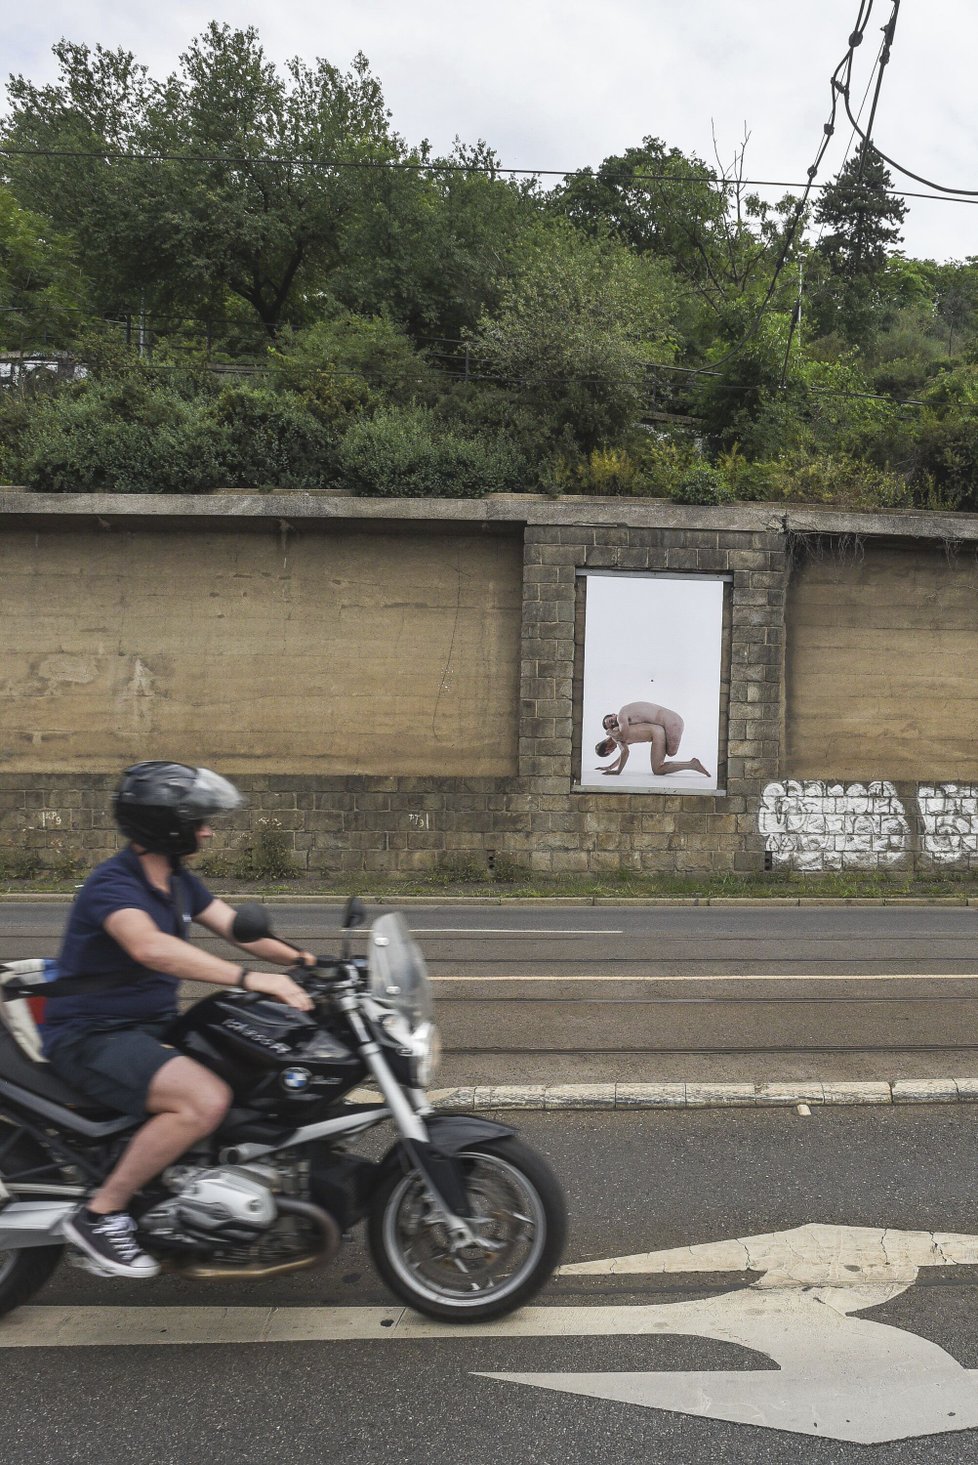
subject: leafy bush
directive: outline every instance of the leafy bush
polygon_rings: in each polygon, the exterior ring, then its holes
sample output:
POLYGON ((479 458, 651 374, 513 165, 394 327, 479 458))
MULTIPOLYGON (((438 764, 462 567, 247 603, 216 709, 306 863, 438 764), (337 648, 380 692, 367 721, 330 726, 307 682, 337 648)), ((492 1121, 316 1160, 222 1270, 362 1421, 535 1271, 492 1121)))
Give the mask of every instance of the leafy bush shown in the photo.
POLYGON ((273 818, 258 820, 254 834, 242 844, 231 864, 231 872, 238 878, 255 881, 295 878, 298 872, 292 855, 289 835, 273 818))
POLYGON ((156 366, 112 362, 104 373, 32 399, 16 391, 0 410, 7 450, 0 466, 34 489, 53 492, 102 491, 123 493, 198 492, 222 488, 313 487, 328 481, 333 471, 335 447, 333 435, 298 396, 266 386, 235 383, 217 390, 210 375, 167 378, 156 366))
POLYGON ((402 329, 384 315, 368 317, 345 312, 318 322, 286 339, 274 354, 290 390, 301 391, 318 412, 332 419, 365 406, 406 405, 432 397, 434 388, 429 366, 402 329))
POLYGON ((687 472, 672 490, 670 496, 674 502, 691 505, 718 505, 733 502, 734 494, 721 473, 715 468, 706 463, 687 472))
POLYGON ((226 386, 197 425, 190 449, 210 466, 213 478, 209 486, 231 488, 307 488, 323 486, 333 475, 335 458, 335 439, 299 397, 264 386, 226 386))
POLYGON ((189 400, 147 377, 135 375, 106 381, 89 379, 39 401, 20 445, 19 472, 26 486, 48 492, 95 491, 130 493, 198 491, 215 483, 215 465, 200 442, 194 442, 207 403, 189 400))
POLYGON ((486 493, 518 491, 524 487, 529 473, 524 458, 506 443, 495 443, 475 437, 466 437, 438 425, 430 413, 422 409, 389 408, 354 423, 340 443, 338 458, 340 482, 352 492, 380 496, 414 496, 477 497, 486 493))

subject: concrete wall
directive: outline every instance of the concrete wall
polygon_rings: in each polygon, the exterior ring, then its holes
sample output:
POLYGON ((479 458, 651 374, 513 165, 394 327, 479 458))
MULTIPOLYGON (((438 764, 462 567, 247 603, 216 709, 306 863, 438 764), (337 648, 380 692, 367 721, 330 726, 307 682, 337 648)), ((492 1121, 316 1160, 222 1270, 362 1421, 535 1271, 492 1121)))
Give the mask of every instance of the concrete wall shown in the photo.
POLYGON ((978 780, 978 564, 973 547, 948 548, 928 542, 837 542, 821 538, 802 551, 791 578, 788 601, 786 744, 785 771, 792 779, 978 780))
POLYGON ((137 756, 178 756, 210 763, 235 776, 250 800, 217 843, 233 855, 274 833, 297 868, 332 880, 350 871, 422 870, 441 862, 514 863, 547 873, 629 870, 656 872, 978 869, 975 560, 978 517, 925 515, 855 516, 769 507, 685 508, 655 501, 560 499, 499 495, 475 502, 353 500, 330 494, 216 495, 197 498, 49 496, 0 491, 0 853, 33 848, 46 863, 90 862, 116 846, 108 802, 118 767, 137 756), (580 735, 581 624, 578 570, 592 568, 727 575, 719 793, 578 793, 573 786, 580 735))
POLYGON ((497 775, 516 773, 522 553, 518 533, 363 532, 350 523, 295 531, 278 521, 214 526, 55 520, 40 527, 10 526, 0 536, 0 624, 2 631, 0 766, 6 772, 110 771, 138 757, 168 757, 216 765, 229 772, 497 775))

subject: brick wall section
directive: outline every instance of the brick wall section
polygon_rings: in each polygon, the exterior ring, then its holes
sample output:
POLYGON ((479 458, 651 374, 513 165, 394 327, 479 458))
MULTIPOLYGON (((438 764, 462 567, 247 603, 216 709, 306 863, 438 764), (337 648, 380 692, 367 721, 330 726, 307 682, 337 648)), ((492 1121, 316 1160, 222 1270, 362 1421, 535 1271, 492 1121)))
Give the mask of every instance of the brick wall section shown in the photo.
MULTIPOLYGON (((214 854, 238 852, 268 828, 280 831, 298 871, 329 877, 365 871, 422 871, 448 859, 482 864, 494 857, 549 874, 630 870, 695 872, 763 868, 764 844, 757 831, 756 810, 760 787, 778 775, 785 578, 784 538, 778 533, 593 526, 529 525, 525 532, 518 778, 243 775, 238 778, 249 805, 214 843, 214 854), (724 749, 726 796, 574 793, 574 693, 577 569, 590 567, 733 574, 729 612, 729 719, 724 749)), ((87 866, 117 847, 108 804, 113 778, 79 773, 26 776, 0 773, 0 850, 40 850, 47 865, 75 856, 87 866)))
POLYGON ((784 615, 787 573, 784 535, 775 529, 750 532, 620 525, 528 525, 525 535, 519 766, 530 830, 510 837, 511 848, 535 870, 560 873, 629 869, 648 871, 694 872, 763 869, 764 843, 757 831, 756 810, 761 788, 777 774, 783 722, 784 615), (681 571, 732 576, 726 644, 729 651, 729 682, 720 701, 729 712, 721 744, 721 783, 726 795, 604 794, 571 792, 578 750, 572 712, 579 704, 580 617, 577 608, 578 569, 681 571))
MULTIPOLYGON (((766 844, 782 836, 758 828, 766 790, 791 776, 785 764, 785 617, 788 544, 799 534, 978 542, 978 517, 929 515, 859 516, 758 505, 701 510, 654 502, 535 499, 531 496, 494 496, 479 502, 345 500, 325 495, 200 497, 31 495, 0 489, 0 520, 43 525, 100 516, 149 528, 147 521, 226 523, 230 515, 248 524, 279 517, 349 522, 449 520, 490 527, 501 522, 522 526, 524 555, 520 638, 518 771, 516 776, 451 777, 432 774, 381 776, 296 772, 285 767, 235 776, 250 802, 216 842, 216 853, 241 850, 270 828, 283 839, 297 870, 336 885, 346 873, 426 870, 447 859, 483 864, 494 857, 548 873, 631 870, 674 872, 758 871, 764 867, 766 844), (578 569, 684 571, 731 576, 725 622, 721 784, 726 794, 575 793, 580 631, 578 569)), ((89 866, 118 846, 109 806, 116 761, 108 758, 96 773, 0 771, 0 870, 24 849, 49 867, 89 866)), ((974 866, 978 859, 978 788, 948 784, 923 802, 939 827, 939 843, 927 842, 918 782, 897 783, 909 826, 898 865, 974 866)), ((842 830, 861 860, 865 843, 890 836, 864 833, 865 816, 853 805, 852 831, 842 830)), ((782 799, 806 799, 805 788, 782 793, 782 799)), ((863 777, 888 777, 883 766, 865 770, 863 777)), ((818 776, 838 780, 839 771, 827 766, 818 776)), ((963 777, 950 766, 941 777, 963 777)), ((820 805, 813 823, 824 829, 820 805)), ((768 818, 777 826, 780 804, 768 818)))

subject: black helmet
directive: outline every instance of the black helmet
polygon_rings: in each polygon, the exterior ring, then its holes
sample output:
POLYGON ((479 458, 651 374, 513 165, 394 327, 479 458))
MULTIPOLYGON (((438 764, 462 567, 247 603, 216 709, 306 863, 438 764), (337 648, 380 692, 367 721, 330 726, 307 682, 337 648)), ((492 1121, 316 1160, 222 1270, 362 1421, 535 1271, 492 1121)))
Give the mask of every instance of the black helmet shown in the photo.
POLYGON ((209 769, 162 761, 145 761, 132 766, 125 771, 113 798, 113 812, 121 832, 148 852, 180 856, 192 853, 197 849, 196 829, 217 814, 234 811, 245 802, 234 785, 209 769))

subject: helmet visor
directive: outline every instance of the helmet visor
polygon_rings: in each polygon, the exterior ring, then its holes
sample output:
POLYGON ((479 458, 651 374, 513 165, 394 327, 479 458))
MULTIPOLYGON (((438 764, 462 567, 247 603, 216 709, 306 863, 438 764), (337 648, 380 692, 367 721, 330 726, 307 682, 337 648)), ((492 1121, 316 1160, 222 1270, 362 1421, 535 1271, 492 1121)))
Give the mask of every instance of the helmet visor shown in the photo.
POLYGON ((195 776, 191 785, 181 796, 179 812, 182 817, 194 821, 205 821, 214 815, 232 812, 243 806, 244 801, 242 796, 231 782, 209 769, 200 767, 196 769, 195 776))

